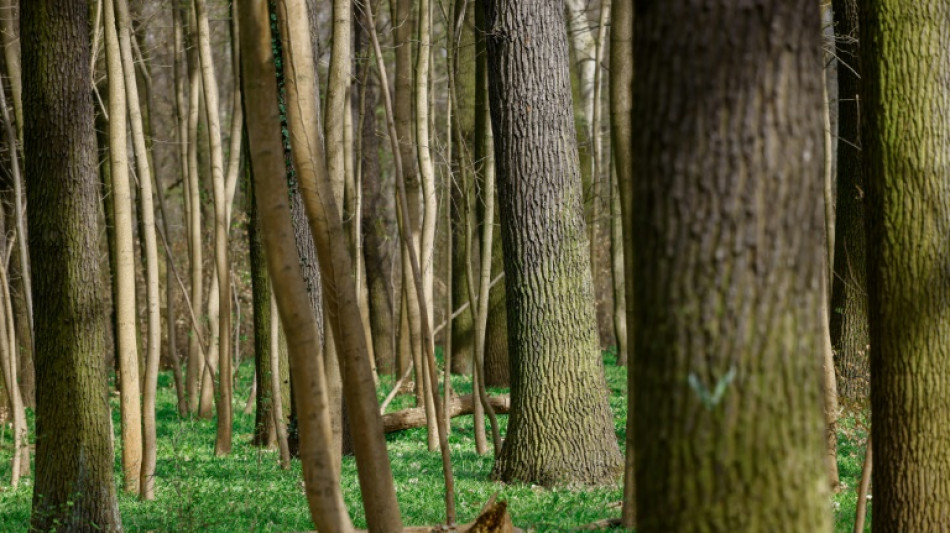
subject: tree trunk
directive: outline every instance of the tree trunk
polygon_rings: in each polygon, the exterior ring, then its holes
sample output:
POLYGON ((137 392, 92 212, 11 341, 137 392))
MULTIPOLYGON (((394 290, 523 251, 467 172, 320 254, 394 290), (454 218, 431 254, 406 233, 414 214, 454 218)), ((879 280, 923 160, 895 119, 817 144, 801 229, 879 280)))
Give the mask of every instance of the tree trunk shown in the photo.
POLYGON ((330 423, 323 368, 313 354, 321 348, 318 326, 307 291, 290 220, 289 191, 286 186, 286 168, 280 134, 281 124, 277 79, 267 3, 262 0, 254 0, 243 3, 240 13, 243 83, 247 102, 258 102, 246 108, 250 157, 254 176, 257 208, 260 215, 267 260, 282 322, 288 338, 294 394, 299 398, 302 466, 309 509, 315 525, 322 531, 353 531, 339 487, 339 474, 330 449, 330 423))
POLYGON ((115 231, 116 268, 114 282, 116 286, 115 311, 118 343, 116 347, 119 369, 122 445, 122 463, 124 475, 124 489, 128 492, 139 493, 142 461, 142 419, 136 325, 134 244, 132 232, 133 226, 126 125, 127 103, 121 63, 113 0, 105 0, 104 7, 105 40, 108 71, 110 119, 109 124, 110 160, 115 231))
MULTIPOLYGON (((414 407, 383 415, 384 432, 389 433, 426 426, 425 408, 414 407)), ((450 418, 473 414, 478 397, 470 394, 451 398, 446 413, 450 418)), ((506 396, 492 396, 489 400, 496 413, 501 414, 507 414, 510 409, 510 397, 506 396)))
POLYGON ((492 476, 505 481, 518 480, 544 485, 567 484, 595 484, 612 482, 621 470, 621 459, 613 427, 598 338, 573 117, 566 34, 561 3, 555 0, 516 1, 492 0, 486 7, 490 98, 498 180, 508 304, 509 355, 512 361, 512 407, 505 444, 492 476))
POLYGON ((632 49, 634 18, 632 2, 618 1, 614 7, 612 13, 609 90, 611 125, 611 147, 616 173, 617 186, 622 220, 625 316, 628 353, 626 381, 627 387, 627 414, 623 504, 621 520, 623 527, 631 529, 636 525, 635 459, 634 454, 635 442, 634 369, 630 362, 635 338, 634 319, 633 269, 635 247, 632 229, 632 210, 633 164, 631 151, 632 147, 632 103, 633 57, 632 49))
POLYGON ((255 377, 257 384, 257 392, 254 429, 251 443, 256 446, 271 448, 277 446, 277 435, 272 410, 279 400, 271 395, 271 359, 279 355, 271 350, 270 333, 272 322, 278 318, 270 313, 271 288, 268 276, 259 216, 256 207, 253 183, 249 183, 248 190, 250 197, 248 201, 249 218, 248 229, 250 269, 252 287, 255 377))
POLYGON ((842 63, 838 69, 838 109, 836 232, 834 259, 834 272, 831 307, 831 336, 836 355, 839 401, 849 412, 859 412, 868 408, 870 379, 868 354, 869 342, 867 305, 866 226, 864 217, 866 184, 861 164, 861 147, 859 98, 860 84, 860 45, 858 41, 858 0, 834 0, 833 7, 836 30, 836 55, 842 63))
POLYGON ((32 1, 22 4, 21 33, 32 37, 23 41, 24 114, 32 118, 23 130, 29 214, 30 253, 33 258, 36 347, 37 404, 36 411, 36 476, 30 528, 41 531, 57 528, 73 531, 122 531, 114 483, 105 369, 103 363, 105 316, 103 302, 106 292, 99 275, 99 234, 96 202, 98 197, 91 75, 89 65, 88 11, 85 1, 32 1))
POLYGON ((947 528, 950 508, 950 398, 950 340, 944 327, 950 320, 950 308, 946 303, 950 282, 947 260, 950 255, 950 167, 947 162, 950 151, 950 101, 946 81, 950 76, 950 1, 933 0, 908 3, 860 2, 862 156, 867 184, 867 248, 870 343, 872 430, 874 457, 873 531, 935 531, 947 528))
POLYGON ((231 330, 231 290, 229 257, 228 198, 223 163, 223 150, 221 144, 221 132, 218 101, 218 91, 211 51, 210 36, 206 0, 195 0, 198 54, 201 67, 202 83, 210 140, 212 182, 213 186, 215 229, 215 267, 217 275, 218 301, 218 347, 217 424, 215 455, 227 455, 231 452, 232 398, 231 330))
POLYGON ((360 23, 353 25, 357 35, 357 51, 364 62, 358 79, 360 83, 360 115, 361 125, 359 133, 361 140, 360 164, 361 172, 362 212, 363 256, 365 261, 372 336, 378 373, 391 373, 395 362, 394 285, 394 259, 396 235, 395 228, 395 203, 391 174, 385 175, 381 173, 375 111, 379 100, 377 78, 370 73, 370 41, 365 21, 365 15, 358 1, 355 7, 360 23))
POLYGON ((822 82, 819 4, 808 0, 760 4, 753 10, 738 2, 714 2, 699 11, 686 2, 645 2, 637 5, 633 49, 633 115, 639 122, 633 134, 633 226, 637 247, 634 281, 636 335, 633 353, 638 531, 826 531, 831 529, 828 486, 824 461, 824 419, 822 413, 823 274, 826 268, 822 187, 822 82))
POLYGON ((393 531, 401 528, 390 464, 386 451, 372 374, 367 357, 366 337, 356 300, 356 287, 351 276, 352 259, 345 248, 331 246, 331 242, 344 242, 345 237, 340 214, 335 208, 326 169, 323 148, 319 140, 319 120, 314 121, 319 93, 315 83, 313 51, 309 39, 309 27, 303 20, 306 16, 301 5, 283 1, 278 4, 287 97, 288 123, 295 167, 301 182, 301 189, 308 220, 317 250, 331 326, 339 352, 344 394, 352 421, 358 471, 368 525, 371 531, 393 531))

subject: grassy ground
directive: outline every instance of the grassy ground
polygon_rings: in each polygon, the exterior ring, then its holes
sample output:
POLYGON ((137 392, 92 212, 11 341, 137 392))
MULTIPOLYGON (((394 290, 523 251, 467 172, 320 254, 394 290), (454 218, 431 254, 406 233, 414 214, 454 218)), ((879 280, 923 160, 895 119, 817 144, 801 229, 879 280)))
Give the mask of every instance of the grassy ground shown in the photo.
MULTIPOLYGON (((254 415, 242 415, 243 397, 235 404, 234 451, 228 458, 218 458, 213 455, 215 429, 212 421, 177 419, 170 376, 167 372, 160 377, 157 482, 157 500, 143 503, 128 495, 120 494, 120 509, 126 531, 227 532, 304 531, 312 528, 303 493, 299 461, 288 472, 278 469, 276 453, 249 446, 254 415)), ((487 480, 493 458, 475 454, 471 417, 454 418, 450 441, 456 482, 456 500, 460 522, 472 521, 484 501, 497 491, 508 501, 515 524, 530 531, 567 531, 600 519, 620 516, 621 485, 586 490, 548 489, 522 484, 505 485, 487 480)), ((406 525, 436 524, 444 519, 442 474, 439 454, 426 451, 424 428, 389 435, 387 440, 401 509, 406 525)), ((863 452, 863 432, 848 427, 839 449, 839 466, 846 489, 835 498, 836 532, 851 531, 863 452)), ((9 488, 10 456, 9 445, 0 450, 0 531, 24 531, 28 528, 32 485, 28 478, 16 491, 9 488)), ((625 370, 616 366, 608 353, 606 364, 618 439, 623 447, 625 419, 625 370)), ((357 527, 365 527, 353 458, 344 459, 342 475, 346 501, 357 527)), ((241 366, 238 395, 245 395, 253 368, 247 364, 241 366)), ((465 379, 456 378, 453 383, 460 395, 471 391, 465 379)), ((411 406, 411 397, 399 397, 388 410, 411 406)), ((116 473, 120 473, 120 450, 116 450, 116 473)), ((118 430, 118 409, 114 401, 113 417, 118 430)), ((380 393, 388 392, 390 385, 384 381, 380 393)), ((507 417, 500 417, 503 428, 507 417)), ((9 443, 9 430, 4 442, 9 443)))

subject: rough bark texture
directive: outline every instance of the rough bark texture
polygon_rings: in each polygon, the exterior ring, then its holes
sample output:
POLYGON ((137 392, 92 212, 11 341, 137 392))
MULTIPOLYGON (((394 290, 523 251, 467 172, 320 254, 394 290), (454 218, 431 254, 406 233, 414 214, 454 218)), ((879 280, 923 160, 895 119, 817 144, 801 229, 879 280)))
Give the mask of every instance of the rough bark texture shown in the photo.
POLYGON ((86 1, 80 0, 61 1, 37 0, 22 4, 21 32, 32 37, 23 41, 24 109, 30 120, 24 127, 24 146, 28 195, 30 251, 33 260, 36 342, 36 374, 38 390, 36 412, 36 477, 33 495, 31 527, 40 531, 121 531, 113 474, 113 455, 103 359, 105 326, 104 289, 99 273, 98 191, 88 28, 86 1))
POLYGON ((833 4, 835 22, 837 58, 846 65, 838 66, 838 119, 836 227, 834 261, 834 274, 831 307, 831 338, 835 356, 839 401, 850 410, 867 408, 870 381, 868 351, 869 340, 867 311, 866 228, 864 216, 866 183, 861 164, 861 151, 859 95, 860 49, 858 41, 857 0, 835 0, 833 4))
POLYGON ((590 484, 613 482, 622 469, 600 355, 572 107, 566 35, 562 4, 556 0, 488 1, 486 10, 490 96, 505 262, 509 342, 512 376, 512 406, 506 442, 494 468, 494 477, 507 481, 516 479, 546 485, 575 483, 590 484))
POLYGON ((950 374, 950 304, 950 271, 946 268, 950 252, 948 205, 950 201, 950 93, 946 90, 950 72, 950 2, 942 0, 912 2, 862 1, 860 24, 862 76, 862 137, 865 175, 867 179, 867 247, 874 466, 874 495, 872 527, 874 531, 942 531, 950 527, 950 374))
POLYGON ((633 114, 639 122, 633 133, 633 233, 638 241, 634 283, 636 330, 634 356, 637 531, 828 531, 831 527, 824 456, 822 401, 822 314, 824 254, 822 184, 821 59, 818 4, 809 0, 781 2, 693 2, 645 1, 635 4, 633 114))

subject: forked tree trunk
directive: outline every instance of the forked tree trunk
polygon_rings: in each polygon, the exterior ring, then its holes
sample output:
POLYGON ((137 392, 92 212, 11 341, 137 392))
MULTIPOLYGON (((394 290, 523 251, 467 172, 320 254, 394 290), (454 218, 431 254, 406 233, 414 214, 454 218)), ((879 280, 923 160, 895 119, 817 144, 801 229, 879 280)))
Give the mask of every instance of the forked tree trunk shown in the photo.
POLYGON ((633 225, 629 227, 636 242, 635 313, 634 375, 637 512, 637 531, 828 531, 831 527, 828 486, 824 460, 822 397, 823 276, 826 268, 822 191, 822 73, 819 4, 806 0, 759 4, 755 10, 737 2, 713 2, 698 10, 686 1, 637 3, 633 48, 633 115, 638 121, 633 134, 633 225))
POLYGON ((608 483, 622 471, 599 346, 578 160, 572 108, 566 32, 562 4, 556 0, 515 1, 493 0, 486 5, 488 55, 491 107, 505 263, 509 345, 512 368, 512 408, 504 447, 495 464, 493 477, 507 481, 518 480, 545 485, 608 483))
POLYGON ((859 3, 861 55, 861 129, 863 168, 867 183, 867 269, 870 347, 872 427, 874 467, 873 531, 937 531, 947 527, 950 510, 950 370, 950 340, 943 326, 950 321, 950 306, 946 305, 950 282, 947 260, 950 251, 950 133, 950 93, 946 92, 950 71, 950 2, 943 0, 893 3, 874 1, 859 3))
POLYGON ((144 245, 147 321, 147 335, 142 404, 142 417, 143 457, 141 469, 139 493, 141 498, 147 500, 154 499, 154 472, 157 458, 156 425, 155 411, 161 342, 161 319, 157 238, 155 226, 155 209, 153 204, 152 175, 146 142, 131 46, 131 24, 127 0, 116 0, 115 7, 121 65, 128 105, 128 116, 131 128, 138 177, 141 211, 139 215, 143 232, 141 236, 144 245))
POLYGON ((33 260, 38 398, 36 410, 36 472, 30 529, 45 531, 54 529, 82 531, 94 524, 104 531, 121 531, 114 481, 105 369, 103 363, 105 326, 104 293, 99 271, 100 246, 96 204, 98 200, 95 136, 92 101, 87 3, 81 0, 63 1, 33 0, 22 4, 21 33, 32 37, 23 41, 24 108, 31 121, 24 125, 25 176, 29 209, 30 251, 33 260))
POLYGON ((124 489, 128 492, 139 493, 142 461, 142 414, 140 401, 139 362, 136 340, 135 273, 131 190, 130 186, 126 120, 127 112, 126 88, 123 76, 113 0, 104 0, 106 54, 108 69, 110 119, 109 123, 110 159, 115 235, 116 270, 114 280, 116 287, 115 313, 118 343, 116 347, 119 369, 122 442, 122 461, 124 476, 124 489))

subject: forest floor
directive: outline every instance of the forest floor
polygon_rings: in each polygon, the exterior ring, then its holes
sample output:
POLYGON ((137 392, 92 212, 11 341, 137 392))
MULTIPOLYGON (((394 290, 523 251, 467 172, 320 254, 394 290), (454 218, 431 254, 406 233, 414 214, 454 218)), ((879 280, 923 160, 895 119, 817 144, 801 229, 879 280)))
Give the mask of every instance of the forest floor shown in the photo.
MULTIPOLYGON (((177 533, 304 531, 312 529, 303 492, 300 462, 294 461, 290 470, 280 471, 276 452, 250 446, 254 414, 242 414, 253 371, 252 362, 246 361, 239 370, 234 413, 233 454, 223 458, 213 456, 215 428, 212 420, 178 419, 170 372, 163 372, 159 380, 158 426, 157 500, 146 503, 120 491, 120 509, 125 531, 173 531, 177 533)), ((593 489, 546 489, 531 485, 494 483, 487 478, 492 466, 492 455, 476 455, 471 416, 452 419, 451 449, 455 476, 458 520, 463 523, 473 520, 484 502, 496 491, 508 504, 515 525, 530 531, 567 531, 620 514, 621 484, 593 489)), ((427 452, 425 428, 392 433, 387 438, 400 506, 406 525, 435 525, 444 519, 443 482, 439 452, 427 452)), ((851 532, 866 434, 846 420, 839 435, 839 467, 843 488, 834 498, 835 532, 851 532)), ((10 428, 1 428, 0 451, 0 532, 28 530, 32 491, 31 479, 24 479, 16 490, 10 489, 10 428)), ((615 366, 613 355, 604 353, 617 436, 623 449, 626 418, 625 369, 615 366)), ((342 482, 346 501, 357 527, 365 527, 354 460, 351 456, 343 461, 342 482)), ((452 384, 459 395, 471 392, 469 378, 455 377, 452 384)), ((412 396, 399 396, 386 412, 412 406, 412 396)), ((383 377, 380 389, 381 395, 389 391, 393 380, 383 377)), ((114 428, 119 429, 117 397, 113 397, 114 428)), ((116 448, 116 471, 121 477, 120 450, 116 448)), ((498 416, 503 430, 508 416, 498 416)))

